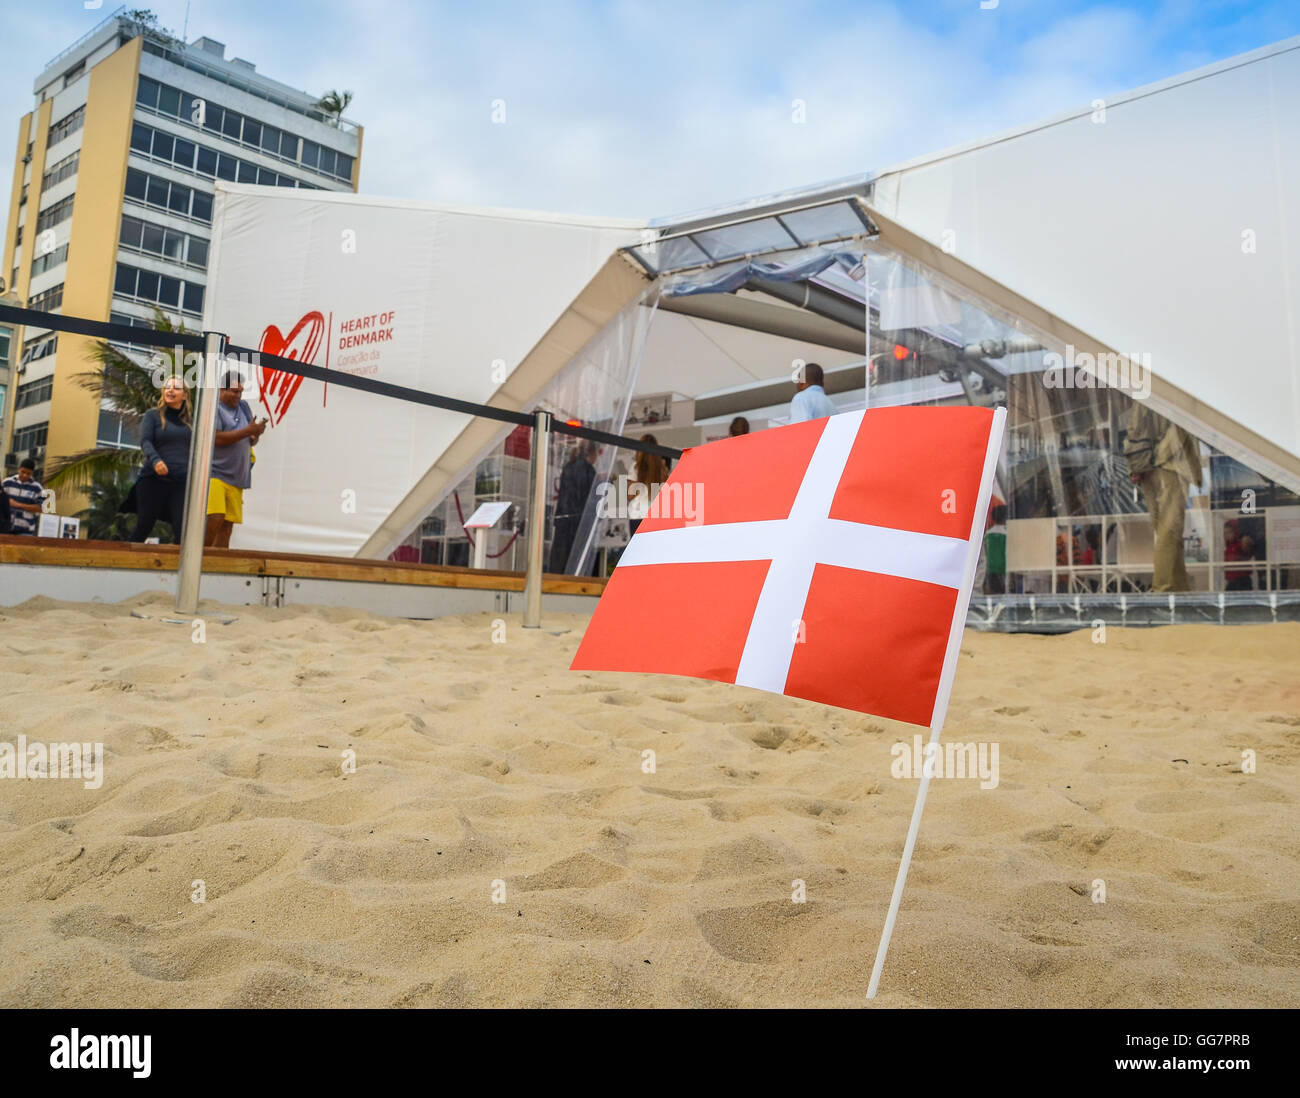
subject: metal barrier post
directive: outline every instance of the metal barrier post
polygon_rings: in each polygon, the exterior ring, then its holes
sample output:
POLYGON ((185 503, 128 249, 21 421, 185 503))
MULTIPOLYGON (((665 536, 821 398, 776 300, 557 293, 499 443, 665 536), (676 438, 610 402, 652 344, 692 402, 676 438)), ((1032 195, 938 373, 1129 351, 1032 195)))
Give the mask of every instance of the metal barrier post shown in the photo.
POLYGON ((548 465, 552 418, 549 412, 537 410, 532 435, 531 470, 531 491, 528 530, 524 617, 523 624, 525 628, 540 628, 541 611, 545 509, 548 481, 548 465))
POLYGON ((225 353, 227 336, 206 331, 203 368, 198 385, 186 490, 184 529, 181 537, 175 610, 179 615, 194 616, 198 608, 204 541, 209 477, 216 430, 216 409, 219 381, 218 370, 225 353))

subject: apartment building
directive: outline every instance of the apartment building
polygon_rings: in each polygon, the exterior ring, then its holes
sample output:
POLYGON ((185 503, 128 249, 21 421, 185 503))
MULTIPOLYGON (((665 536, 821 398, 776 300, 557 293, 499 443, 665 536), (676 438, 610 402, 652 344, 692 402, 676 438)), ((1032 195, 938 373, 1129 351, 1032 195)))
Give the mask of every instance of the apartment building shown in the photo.
MULTIPOLYGON (((155 305, 189 329, 199 328, 204 300, 215 180, 340 191, 358 189, 363 128, 321 109, 318 98, 270 79, 243 58, 227 59, 225 45, 205 36, 186 44, 132 20, 121 8, 44 66, 34 83, 35 107, 20 122, 0 276, 8 303, 102 321, 151 326, 155 305)), ((76 375, 93 368, 92 339, 33 327, 12 331, 0 429, 6 473, 29 456, 42 468, 65 456, 97 446, 134 446, 134 427, 76 382, 76 375)))

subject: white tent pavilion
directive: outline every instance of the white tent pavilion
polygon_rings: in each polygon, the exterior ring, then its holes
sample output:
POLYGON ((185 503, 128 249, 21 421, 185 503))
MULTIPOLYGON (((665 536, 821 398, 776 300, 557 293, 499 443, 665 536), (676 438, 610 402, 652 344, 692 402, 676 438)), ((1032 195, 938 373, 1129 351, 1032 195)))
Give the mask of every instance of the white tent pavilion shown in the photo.
MULTIPOLYGON (((1000 480, 1012 523, 1009 567, 1026 593, 1137 591, 1150 536, 1118 455, 1132 386, 1054 389, 1045 379, 1056 355, 1115 356, 1149 367, 1149 407, 1200 439, 1205 473, 1189 499, 1189 560, 1197 590, 1222 590, 1227 576, 1219 521, 1249 490, 1270 556, 1250 566, 1252 589, 1300 588, 1300 116, 1300 39, 1293 39, 1015 131, 881 172, 647 224, 450 207, 353 196, 220 185, 206 326, 249 345, 272 323, 283 331, 310 312, 330 313, 331 368, 370 370, 383 380, 517 410, 540 407, 616 434, 652 430, 665 445, 688 446, 718 435, 734 414, 761 425, 783 419, 794 363, 815 360, 827 370, 827 391, 841 408, 890 403, 1006 403, 1011 415, 1000 480), (388 342, 344 348, 340 325, 395 314, 388 342), (655 427, 636 421, 637 397, 668 401, 655 427)), ((258 548, 380 557, 403 551, 445 564, 473 502, 514 493, 509 427, 339 389, 338 397, 305 382, 292 415, 264 438, 243 537, 258 548), (339 493, 353 487, 357 511, 340 514, 339 493)), ((566 570, 588 570, 599 537, 588 527, 566 570)), ((596 471, 610 476, 621 456, 607 449, 596 471)))

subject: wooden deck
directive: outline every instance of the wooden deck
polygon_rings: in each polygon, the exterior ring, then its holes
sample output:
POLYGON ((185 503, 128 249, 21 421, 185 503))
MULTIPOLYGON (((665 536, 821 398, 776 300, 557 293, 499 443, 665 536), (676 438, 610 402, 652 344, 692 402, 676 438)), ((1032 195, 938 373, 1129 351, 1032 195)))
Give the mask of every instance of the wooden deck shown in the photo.
MULTIPOLYGON (((203 558, 203 573, 229 574, 523 592, 525 573, 350 558, 265 552, 235 549, 206 549, 203 558)), ((179 553, 176 545, 147 545, 118 542, 40 538, 8 535, 0 536, 0 564, 15 564, 175 572, 179 553)), ((544 593, 600 596, 606 579, 547 574, 543 579, 544 593)))

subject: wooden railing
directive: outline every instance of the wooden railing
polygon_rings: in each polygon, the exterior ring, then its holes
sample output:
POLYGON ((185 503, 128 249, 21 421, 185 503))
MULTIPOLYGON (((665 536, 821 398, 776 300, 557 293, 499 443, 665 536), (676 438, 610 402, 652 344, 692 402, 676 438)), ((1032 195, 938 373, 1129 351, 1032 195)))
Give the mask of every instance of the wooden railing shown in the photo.
MULTIPOLYGON (((524 591, 526 573, 339 557, 209 548, 203 552, 203 572, 212 573, 511 591, 524 591)), ((179 558, 178 546, 0 535, 0 564, 35 565, 176 572, 179 558)), ((550 594, 600 595, 606 579, 548 574, 543 577, 543 592, 550 594)))

